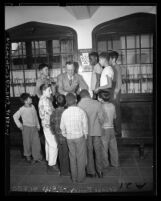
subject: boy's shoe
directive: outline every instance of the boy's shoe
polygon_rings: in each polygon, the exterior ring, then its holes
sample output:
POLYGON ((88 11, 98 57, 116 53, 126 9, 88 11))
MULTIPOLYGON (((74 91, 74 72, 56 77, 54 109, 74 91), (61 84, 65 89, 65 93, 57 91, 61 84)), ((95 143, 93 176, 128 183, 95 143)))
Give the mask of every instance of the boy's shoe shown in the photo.
POLYGON ((86 174, 87 177, 91 178, 95 178, 96 176, 96 174, 86 174))
POLYGON ((99 171, 101 172, 98 172, 97 174, 99 178, 103 178, 103 172, 99 171))
POLYGON ((30 163, 32 161, 30 156, 26 156, 26 161, 30 163))
POLYGON ((52 173, 59 172, 59 170, 56 165, 50 166, 48 164, 47 171, 48 173, 52 173))
POLYGON ((37 159, 39 160, 32 160, 31 164, 32 163, 33 164, 37 163, 41 163, 42 161, 42 159, 37 159))

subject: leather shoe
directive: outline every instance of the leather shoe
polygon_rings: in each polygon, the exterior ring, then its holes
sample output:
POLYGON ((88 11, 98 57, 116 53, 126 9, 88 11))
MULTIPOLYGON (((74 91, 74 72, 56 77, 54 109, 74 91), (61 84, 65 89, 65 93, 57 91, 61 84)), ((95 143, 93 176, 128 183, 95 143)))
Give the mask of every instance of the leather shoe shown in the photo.
POLYGON ((97 174, 99 178, 103 178, 103 172, 98 172, 97 174))

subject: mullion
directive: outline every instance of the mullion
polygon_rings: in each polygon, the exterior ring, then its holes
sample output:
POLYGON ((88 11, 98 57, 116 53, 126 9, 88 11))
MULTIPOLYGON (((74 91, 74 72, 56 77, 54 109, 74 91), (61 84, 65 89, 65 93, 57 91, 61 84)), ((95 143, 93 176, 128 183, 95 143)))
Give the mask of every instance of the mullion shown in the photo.
POLYGON ((126 65, 126 83, 125 81, 126 85, 126 93, 128 93, 128 89, 127 78, 127 39, 125 34, 125 51, 126 65))
POLYGON ((13 97, 15 97, 14 87, 13 78, 13 74, 12 63, 13 59, 12 54, 12 47, 11 45, 10 52, 10 58, 9 56, 10 60, 10 62, 11 66, 10 64, 11 68, 10 71, 11 69, 11 78, 12 82, 11 86, 12 86, 13 97))
POLYGON ((23 70, 24 82, 25 94, 26 92, 26 85, 25 76, 24 65, 23 52, 23 42, 21 42, 22 54, 22 58, 23 64, 22 62, 23 70))

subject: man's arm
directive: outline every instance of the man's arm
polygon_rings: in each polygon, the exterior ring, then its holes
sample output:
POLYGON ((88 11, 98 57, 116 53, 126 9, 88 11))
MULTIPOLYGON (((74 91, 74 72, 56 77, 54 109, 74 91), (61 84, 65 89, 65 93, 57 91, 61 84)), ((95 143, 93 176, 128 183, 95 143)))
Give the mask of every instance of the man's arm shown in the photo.
POLYGON ((20 128, 22 131, 23 126, 19 119, 21 115, 21 110, 19 109, 13 116, 14 121, 18 128, 20 128))
POLYGON ((67 94, 66 90, 65 92, 63 88, 64 88, 63 85, 63 79, 62 75, 60 75, 57 77, 57 81, 58 91, 59 93, 65 95, 67 94))

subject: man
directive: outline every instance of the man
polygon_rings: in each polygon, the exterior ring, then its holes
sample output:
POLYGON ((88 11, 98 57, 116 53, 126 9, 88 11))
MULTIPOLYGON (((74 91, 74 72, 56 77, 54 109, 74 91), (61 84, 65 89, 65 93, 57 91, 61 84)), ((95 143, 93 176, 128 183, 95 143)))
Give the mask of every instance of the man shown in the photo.
POLYGON ((70 165, 71 171, 72 180, 74 183, 77 182, 83 182, 85 179, 85 173, 86 159, 87 161, 86 154, 86 140, 88 132, 88 120, 85 112, 75 104, 78 102, 76 96, 72 93, 68 93, 66 96, 66 100, 68 107, 62 114, 60 125, 60 128, 62 132, 62 135, 67 138, 67 142, 69 150, 70 165))
POLYGON ((119 55, 116 51, 113 51, 109 53, 109 57, 110 57, 109 63, 112 67, 114 72, 114 76, 113 83, 114 81, 113 96, 113 102, 116 108, 116 112, 115 129, 116 133, 120 136, 121 136, 121 122, 120 105, 121 90, 122 82, 122 78, 121 67, 117 64, 117 60, 119 55))
POLYGON ((99 63, 99 56, 97 52, 92 52, 89 54, 89 58, 90 64, 91 65, 93 70, 92 69, 91 84, 91 89, 93 93, 93 99, 97 99, 97 96, 95 92, 94 92, 96 88, 98 88, 100 85, 100 81, 102 70, 103 70, 99 63))
POLYGON ((87 176, 90 177, 95 177, 97 172, 98 177, 102 178, 103 177, 102 168, 101 146, 101 136, 102 132, 101 123, 103 120, 103 114, 101 108, 101 103, 96 100, 91 99, 89 92, 86 90, 82 90, 80 93, 81 100, 80 101, 78 105, 81 108, 86 112, 88 119, 88 126, 89 130, 87 138, 87 176), (95 156, 94 158, 94 154, 95 153, 95 156), (93 153, 93 151, 94 149, 94 153, 93 153), (96 170, 95 168, 96 165, 96 170))
POLYGON ((80 89, 87 89, 88 91, 88 86, 84 80, 82 76, 76 73, 75 72, 74 66, 73 62, 67 62, 66 65, 66 72, 59 75, 57 78, 58 91, 60 94, 67 95, 67 93, 73 93, 78 94, 80 89))
POLYGON ((48 162, 48 172, 58 171, 56 164, 58 152, 57 144, 56 139, 51 130, 50 123, 50 117, 54 109, 51 101, 50 97, 52 93, 51 89, 51 85, 47 85, 43 84, 40 87, 41 93, 42 91, 42 95, 40 98, 38 106, 39 108, 39 114, 41 119, 43 130, 45 137, 45 143, 46 159, 48 162))

